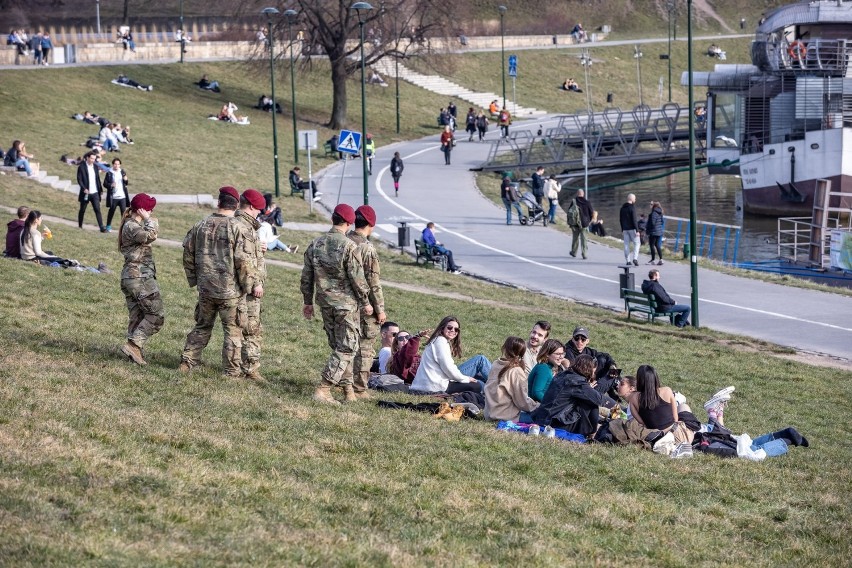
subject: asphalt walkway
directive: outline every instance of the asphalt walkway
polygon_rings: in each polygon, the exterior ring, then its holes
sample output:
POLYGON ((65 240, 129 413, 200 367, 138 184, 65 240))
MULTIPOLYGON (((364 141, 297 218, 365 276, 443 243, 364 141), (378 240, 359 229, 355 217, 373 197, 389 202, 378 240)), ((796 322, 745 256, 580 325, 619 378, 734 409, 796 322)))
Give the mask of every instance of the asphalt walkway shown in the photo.
MULTIPOLYGON (((624 259, 622 249, 590 243, 588 260, 570 258, 570 236, 547 227, 505 224, 505 211, 479 194, 471 168, 481 165, 487 156, 491 143, 468 142, 464 132, 458 130, 459 142, 452 154, 452 166, 445 166, 437 136, 379 148, 369 180, 369 201, 379 216, 377 236, 395 244, 397 221, 412 223, 412 244, 428 220, 437 223, 437 238, 453 251, 463 272, 543 293, 621 310, 624 302, 619 299, 619 276, 624 259), (394 151, 400 152, 405 164, 399 198, 395 197, 388 167, 394 151)), ((824 292, 799 289, 698 268, 700 326, 756 338, 804 351, 826 354, 847 359, 852 364, 852 298, 824 292)), ((360 160, 338 161, 321 172, 322 205, 329 210, 339 201, 357 205, 363 203, 363 185, 360 160)), ((685 263, 668 263, 661 267, 661 282, 679 303, 690 304, 690 266, 685 263)), ((512 128, 533 128, 557 120, 550 116, 516 124, 512 128)), ((634 271, 637 289, 650 267, 645 256, 634 271)), ((496 128, 487 133, 492 142, 499 135, 496 128)), ((560 222, 564 222, 564 213, 560 212, 560 222)))

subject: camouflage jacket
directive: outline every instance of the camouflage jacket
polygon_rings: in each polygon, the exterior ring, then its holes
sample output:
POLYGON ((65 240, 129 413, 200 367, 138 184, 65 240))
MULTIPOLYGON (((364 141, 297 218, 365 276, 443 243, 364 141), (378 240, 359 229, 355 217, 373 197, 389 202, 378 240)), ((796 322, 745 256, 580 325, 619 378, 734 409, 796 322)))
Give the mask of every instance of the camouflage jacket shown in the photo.
POLYGON ((355 231, 350 231, 347 236, 351 240, 357 245, 357 249, 356 253, 361 263, 369 289, 368 297, 370 305, 372 305, 375 315, 385 312, 383 294, 380 279, 380 267, 377 253, 372 243, 363 235, 355 231))
POLYGON ((158 237, 158 221, 154 218, 150 218, 141 224, 131 217, 123 223, 120 235, 120 250, 125 260, 121 275, 121 279, 156 277, 156 268, 153 258, 151 245, 158 237))
POLYGON ((234 217, 214 213, 196 224, 187 234, 183 242, 183 264, 188 283, 192 287, 197 286, 199 295, 217 299, 229 299, 241 297, 259 282, 254 252, 246 252, 245 238, 237 223, 232 222, 234 217))
POLYGON ((345 233, 333 227, 329 232, 315 239, 307 248, 304 255, 304 265, 301 277, 301 290, 305 305, 313 305, 316 291, 316 303, 321 307, 353 309, 368 305, 369 288, 357 252, 357 245, 346 237, 345 233))
POLYGON ((266 279, 266 273, 264 253, 260 242, 257 235, 257 231, 260 226, 260 222, 243 212, 238 210, 231 221, 236 224, 240 233, 243 238, 243 251, 246 256, 253 256, 256 269, 255 282, 246 288, 247 293, 250 293, 256 284, 263 284, 266 279))

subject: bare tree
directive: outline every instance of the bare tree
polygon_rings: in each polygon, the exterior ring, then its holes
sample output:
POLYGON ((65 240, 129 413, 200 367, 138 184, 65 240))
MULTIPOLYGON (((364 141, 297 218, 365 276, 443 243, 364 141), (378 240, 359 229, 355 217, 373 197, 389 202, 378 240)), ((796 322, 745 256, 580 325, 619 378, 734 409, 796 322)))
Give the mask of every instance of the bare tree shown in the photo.
MULTIPOLYGON (((332 110, 328 126, 334 130, 346 127, 347 111, 346 78, 360 70, 360 38, 359 15, 352 8, 353 0, 298 0, 296 8, 299 12, 299 22, 305 30, 303 52, 312 54, 323 53, 329 57, 333 90, 332 110)), ((390 57, 404 59, 429 49, 429 38, 449 35, 451 0, 384 0, 372 2, 373 10, 362 12, 365 35, 365 65, 370 66, 382 59, 390 57)), ((275 23, 276 30, 269 30, 279 37, 285 37, 287 22, 282 18, 275 23)))

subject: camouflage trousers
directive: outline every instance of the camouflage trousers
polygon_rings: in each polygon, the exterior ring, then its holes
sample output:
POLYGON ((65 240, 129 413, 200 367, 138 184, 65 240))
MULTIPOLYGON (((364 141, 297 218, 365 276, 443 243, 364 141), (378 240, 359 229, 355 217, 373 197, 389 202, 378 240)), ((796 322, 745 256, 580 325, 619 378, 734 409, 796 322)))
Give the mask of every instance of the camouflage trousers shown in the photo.
POLYGON ((210 341, 217 314, 221 320, 224 336, 222 351, 222 358, 223 374, 231 376, 241 376, 241 354, 243 338, 243 329, 246 319, 244 298, 222 299, 217 299, 200 296, 195 309, 195 325, 187 337, 181 359, 192 368, 200 364, 202 351, 210 341))
POLYGON ((345 377, 353 383, 355 392, 362 392, 367 390, 371 367, 375 356, 375 340, 378 335, 380 330, 380 326, 374 315, 360 317, 360 331, 359 346, 355 353, 352 366, 347 371, 345 377))
POLYGON ((121 280, 121 288, 125 296, 129 315, 129 321, 127 335, 127 339, 141 349, 150 337, 160 331, 164 323, 164 307, 156 279, 152 277, 146 278, 127 278, 121 280))
POLYGON ((332 352, 321 374, 321 378, 334 384, 342 386, 352 384, 352 375, 351 368, 354 357, 359 347, 359 330, 360 318, 358 309, 331 308, 321 307, 323 326, 332 352))
POLYGON ((247 374, 259 372, 260 364, 260 358, 263 340, 263 328, 261 318, 262 311, 261 300, 250 294, 245 296, 245 303, 246 323, 243 329, 243 342, 241 356, 242 366, 242 370, 247 374))

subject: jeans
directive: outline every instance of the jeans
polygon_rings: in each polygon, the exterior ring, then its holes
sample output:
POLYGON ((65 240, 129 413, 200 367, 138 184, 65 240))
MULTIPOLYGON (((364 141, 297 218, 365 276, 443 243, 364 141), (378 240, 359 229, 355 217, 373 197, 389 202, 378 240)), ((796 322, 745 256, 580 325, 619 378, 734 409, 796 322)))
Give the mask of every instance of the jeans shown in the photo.
POLYGON ((692 309, 688 306, 679 304, 676 304, 666 309, 665 309, 663 313, 674 313, 678 314, 675 318, 675 325, 680 328, 684 327, 688 322, 689 317, 692 309))
POLYGON ((622 231, 624 247, 624 254, 626 263, 630 263, 634 260, 638 260, 639 256, 640 242, 638 234, 636 230, 624 230, 622 231), (632 252, 631 249, 631 244, 632 246, 632 252))
POLYGON ((436 245, 431 248, 439 253, 447 256, 448 262, 447 266, 448 270, 453 271, 458 269, 454 261, 452 251, 448 249, 441 245, 436 245))
POLYGON ((550 206, 549 205, 548 220, 549 223, 555 223, 556 221, 555 216, 558 204, 558 199, 552 199, 548 198, 550 206))
POLYGON ((26 158, 19 158, 15 163, 16 169, 22 167, 23 167, 27 174, 28 175, 32 175, 32 170, 30 164, 26 158))
POLYGON ((648 237, 650 246, 651 256, 652 262, 658 256, 661 261, 663 257, 662 252, 662 235, 649 235, 648 237))
POLYGON ((484 356, 479 354, 458 365, 459 370, 466 376, 470 376, 482 382, 487 381, 491 366, 491 362, 484 356))
POLYGON ((289 247, 276 238, 272 241, 267 244, 267 250, 284 250, 289 252, 289 247))
POLYGON ((507 225, 511 224, 511 211, 512 205, 517 210, 519 222, 523 215, 521 208, 518 202, 513 202, 506 198, 502 199, 504 205, 506 209, 506 217, 507 225))
POLYGON ((766 453, 767 457, 774 457, 785 454, 787 453, 788 449, 787 443, 783 440, 774 438, 773 434, 766 434, 753 440, 751 448, 754 451, 762 448, 766 453))

